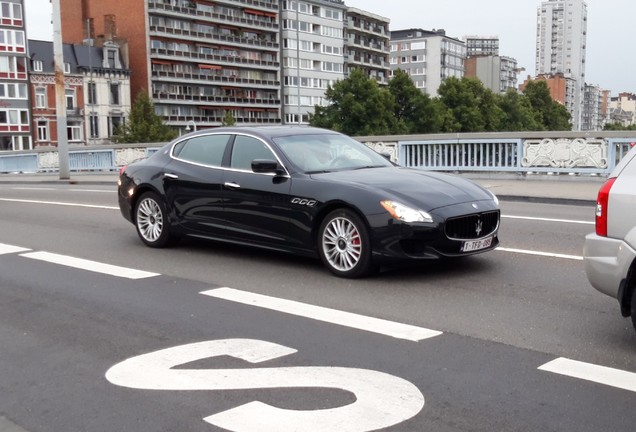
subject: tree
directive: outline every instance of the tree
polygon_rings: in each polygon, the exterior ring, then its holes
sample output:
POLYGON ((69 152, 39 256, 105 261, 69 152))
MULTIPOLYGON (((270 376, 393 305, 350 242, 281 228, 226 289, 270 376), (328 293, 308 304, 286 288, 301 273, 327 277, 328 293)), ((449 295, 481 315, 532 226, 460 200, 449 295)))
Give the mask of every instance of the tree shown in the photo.
POLYGON ((571 130, 572 126, 570 122, 571 117, 565 106, 552 99, 547 83, 542 80, 529 81, 522 93, 528 98, 528 99, 535 113, 535 117, 544 130, 553 131, 560 131, 571 130))
POLYGON ((396 120, 393 114, 393 98, 387 89, 380 88, 375 80, 371 79, 362 71, 358 69, 354 69, 348 78, 337 82, 333 86, 329 85, 325 93, 329 106, 316 106, 314 114, 310 117, 310 125, 330 129, 349 135, 386 135, 392 133, 396 130, 396 120))
POLYGON ((177 136, 177 132, 163 123, 162 118, 156 114, 153 104, 146 91, 142 90, 138 95, 132 107, 128 117, 128 121, 121 126, 116 132, 112 140, 117 143, 143 143, 164 142, 172 140, 177 136))
POLYGON ((542 130, 542 125, 537 119, 536 113, 533 109, 529 99, 525 96, 520 94, 514 89, 509 89, 504 95, 500 97, 499 106, 503 113, 503 117, 500 129, 502 131, 537 131, 542 130))
POLYGON ((498 104, 497 96, 489 89, 485 88, 477 78, 463 78, 449 77, 438 88, 439 99, 446 109, 443 119, 442 132, 470 132, 493 131, 499 130, 504 114, 498 104))
POLYGON ((222 120, 222 126, 233 126, 237 123, 231 111, 227 110, 223 119, 222 120))
POLYGON ((394 99, 394 114, 397 125, 395 133, 405 133, 410 134, 439 132, 442 124, 441 105, 418 89, 414 84, 410 76, 405 72, 399 69, 394 72, 393 78, 389 82, 388 88, 394 99))

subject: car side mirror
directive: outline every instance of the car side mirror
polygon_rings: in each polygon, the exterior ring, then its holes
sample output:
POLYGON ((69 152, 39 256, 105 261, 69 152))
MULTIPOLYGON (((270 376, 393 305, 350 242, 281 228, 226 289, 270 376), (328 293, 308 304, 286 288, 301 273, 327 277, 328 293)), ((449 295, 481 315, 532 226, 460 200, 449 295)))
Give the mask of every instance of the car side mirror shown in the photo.
POLYGON ((263 173, 281 174, 284 172, 276 160, 255 159, 251 163, 251 167, 253 172, 258 173, 263 173))

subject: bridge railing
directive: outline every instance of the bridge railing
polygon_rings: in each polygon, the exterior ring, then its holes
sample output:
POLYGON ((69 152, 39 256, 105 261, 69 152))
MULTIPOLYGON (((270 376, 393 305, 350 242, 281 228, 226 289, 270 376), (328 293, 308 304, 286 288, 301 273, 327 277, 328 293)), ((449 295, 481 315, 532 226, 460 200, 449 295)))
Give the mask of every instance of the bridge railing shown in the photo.
POLYGON ((377 151, 389 154, 392 160, 402 166, 436 171, 473 172, 558 173, 608 175, 619 161, 636 144, 636 131, 620 132, 610 132, 604 131, 591 133, 554 132, 451 134, 408 136, 358 137, 356 138, 377 151))
MULTIPOLYGON (((553 132, 527 132, 393 136, 355 137, 360 141, 380 152, 388 154, 393 161, 403 166, 438 171, 463 172, 476 172, 555 173, 607 175, 636 143, 636 131, 622 132, 602 132, 593 133, 553 132)), ((135 160, 149 156, 165 143, 150 144, 135 144, 86 147, 70 147, 69 152, 70 171, 113 171, 135 160)), ((55 147, 28 151, 0 152, 0 173, 27 172, 31 173, 59 171, 59 155, 55 147)))

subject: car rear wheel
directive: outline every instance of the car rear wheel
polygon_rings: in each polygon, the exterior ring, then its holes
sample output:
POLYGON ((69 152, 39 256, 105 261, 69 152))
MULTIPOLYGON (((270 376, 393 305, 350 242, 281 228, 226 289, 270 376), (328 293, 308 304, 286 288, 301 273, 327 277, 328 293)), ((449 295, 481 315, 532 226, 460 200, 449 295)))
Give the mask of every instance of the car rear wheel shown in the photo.
POLYGON ((631 305, 631 318, 634 329, 636 330, 636 289, 632 292, 631 305))
POLYGON ((158 248, 164 247, 173 244, 177 238, 171 232, 171 228, 167 216, 166 208, 162 200, 159 195, 153 192, 146 192, 140 198, 137 203, 135 210, 135 223, 138 235, 147 246, 158 248))
POLYGON ((332 273, 340 277, 351 278, 361 277, 368 274, 371 269, 371 250, 369 237, 366 226, 358 215, 348 209, 339 209, 330 213, 324 220, 320 227, 319 234, 319 251, 322 262, 332 273))

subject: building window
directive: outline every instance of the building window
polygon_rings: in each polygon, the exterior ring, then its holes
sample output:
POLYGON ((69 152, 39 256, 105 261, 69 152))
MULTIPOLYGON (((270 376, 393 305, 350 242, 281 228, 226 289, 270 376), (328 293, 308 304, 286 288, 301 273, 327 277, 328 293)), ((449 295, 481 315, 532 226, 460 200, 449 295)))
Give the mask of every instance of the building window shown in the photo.
POLYGON ((111 69, 115 69, 117 66, 116 58, 117 56, 117 50, 107 50, 107 57, 106 61, 107 61, 106 67, 111 69))
POLYGON ((94 114, 91 114, 89 119, 90 121, 90 137, 93 138, 98 138, 99 136, 99 119, 98 115, 94 114))
POLYGON ((33 68, 34 72, 42 72, 43 70, 43 62, 39 60, 34 60, 33 63, 33 68))
POLYGON ((75 90, 73 89, 66 89, 65 92, 66 108, 67 110, 71 110, 75 109, 76 105, 75 100, 75 90))
POLYGON ((120 105, 120 84, 118 83, 110 83, 110 104, 113 105, 120 105))
POLYGON ((69 123, 67 127, 67 137, 70 143, 71 142, 78 142, 82 140, 81 125, 82 124, 76 123, 69 123))
POLYGON ((96 105, 97 103, 97 92, 96 83, 92 81, 88 83, 88 104, 92 105, 96 105))
POLYGON ((64 73, 66 74, 70 74, 71 72, 71 67, 69 63, 64 63, 64 73))
POLYGON ((42 87, 37 87, 35 90, 35 107, 41 109, 47 108, 47 99, 46 88, 42 87))
POLYGON ((109 118, 109 137, 112 137, 118 130, 121 125, 123 125, 123 117, 119 116, 112 116, 110 117, 109 118))
POLYGON ((42 143, 43 142, 48 142, 49 140, 49 133, 48 122, 45 120, 41 120, 37 122, 37 132, 38 142, 42 143))

